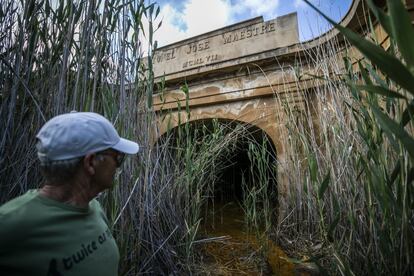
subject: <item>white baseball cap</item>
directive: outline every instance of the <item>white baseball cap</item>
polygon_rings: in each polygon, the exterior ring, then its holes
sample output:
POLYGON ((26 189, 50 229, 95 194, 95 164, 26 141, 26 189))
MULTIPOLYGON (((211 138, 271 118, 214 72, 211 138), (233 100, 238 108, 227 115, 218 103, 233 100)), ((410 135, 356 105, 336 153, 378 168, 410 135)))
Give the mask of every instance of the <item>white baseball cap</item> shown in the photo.
POLYGON ((110 148, 128 154, 136 154, 139 150, 138 144, 132 141, 120 137, 111 122, 99 114, 90 112, 72 112, 56 116, 48 121, 40 130, 36 137, 39 139, 38 148, 38 156, 41 162, 44 162, 71 159, 84 156, 88 154, 98 152, 110 148))

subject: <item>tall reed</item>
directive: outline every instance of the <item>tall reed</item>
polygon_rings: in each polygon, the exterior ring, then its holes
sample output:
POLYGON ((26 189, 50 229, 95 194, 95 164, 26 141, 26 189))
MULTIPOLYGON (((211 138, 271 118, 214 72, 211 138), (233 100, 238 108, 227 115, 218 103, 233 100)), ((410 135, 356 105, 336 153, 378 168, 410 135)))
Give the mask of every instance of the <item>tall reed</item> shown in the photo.
MULTIPOLYGON (((113 224, 113 230, 121 250, 121 274, 130 275, 147 271, 159 272, 179 270, 178 257, 170 247, 161 245, 172 235, 175 225, 163 224, 167 219, 154 222, 153 204, 158 204, 157 197, 158 187, 154 188, 152 168, 159 163, 159 151, 155 155, 149 146, 154 116, 151 110, 153 79, 151 68, 144 63, 140 39, 143 34, 144 17, 149 22, 150 30, 144 34, 150 42, 148 52, 151 56, 154 49, 153 33, 158 28, 152 24, 159 13, 159 8, 153 3, 148 4, 143 1, 108 0, 102 1, 39 1, 35 0, 23 1, 0 0, 0 7, 0 122, 1 126, 0 137, 0 204, 30 189, 40 187, 41 181, 37 164, 35 145, 35 135, 46 120, 58 114, 72 110, 100 112, 114 123, 121 135, 137 140, 142 147, 140 155, 128 159, 116 180, 117 184, 113 191, 103 194, 100 198, 113 224)), ((163 206, 167 218, 176 210, 163 206)))
POLYGON ((414 215, 413 210, 412 147, 414 143, 412 136, 412 99, 414 83, 412 51, 413 41, 403 39, 407 34, 411 37, 414 33, 408 14, 400 1, 388 1, 388 14, 376 7, 370 0, 366 3, 390 37, 391 48, 386 51, 373 43, 376 37, 371 37, 369 41, 330 21, 366 58, 358 63, 345 54, 344 63, 336 58, 339 51, 333 42, 329 48, 317 48, 313 54, 320 57, 317 61, 322 73, 315 81, 319 83, 312 92, 310 103, 302 120, 297 121, 291 120, 288 127, 293 139, 288 142, 292 150, 299 148, 303 151, 288 161, 287 168, 291 177, 288 209, 292 210, 280 225, 279 241, 306 260, 311 256, 311 261, 317 262, 321 268, 333 274, 350 275, 410 275, 414 272, 413 259, 414 215))
MULTIPOLYGON (((226 155, 234 154, 236 142, 249 136, 246 126, 233 127, 216 121, 209 127, 202 123, 197 127, 188 122, 169 132, 154 144, 151 138, 156 117, 152 110, 152 98, 154 85, 151 58, 157 47, 152 34, 160 27, 153 25, 159 13, 159 7, 140 1, 111 0, 99 1, 22 1, 0 0, 0 163, 0 204, 41 184, 35 153, 35 135, 44 122, 55 115, 72 110, 100 112, 114 122, 121 135, 137 140, 142 146, 140 154, 128 159, 117 178, 115 189, 99 196, 110 218, 121 252, 121 275, 154 274, 190 274, 197 257, 198 232, 204 207, 212 203, 218 176, 226 165, 226 155), (144 62, 139 38, 143 35, 149 40, 149 62, 144 62), (149 23, 149 32, 143 32, 144 17, 149 23)), ((337 61, 338 45, 333 41, 308 53, 308 59, 297 60, 301 66, 318 65, 322 74, 313 80, 316 84, 313 90, 303 92, 309 103, 302 113, 285 105, 289 151, 293 153, 283 169, 289 176, 289 190, 286 209, 291 210, 278 226, 278 241, 294 255, 311 258, 329 272, 348 275, 357 274, 376 274, 409 275, 414 273, 412 261, 414 229, 413 198, 413 147, 412 128, 414 73, 412 52, 414 32, 407 16, 399 1, 388 1, 388 14, 374 7, 370 0, 366 2, 390 36, 392 47, 386 52, 337 26, 341 31, 366 57, 354 72, 353 60, 337 61)), ((271 226, 273 209, 269 187, 275 169, 264 146, 252 140, 249 152, 253 177, 258 185, 244 184, 244 207, 249 221, 256 225, 263 224, 270 235, 274 234, 271 226)), ((189 116, 188 104, 181 111, 189 116)))

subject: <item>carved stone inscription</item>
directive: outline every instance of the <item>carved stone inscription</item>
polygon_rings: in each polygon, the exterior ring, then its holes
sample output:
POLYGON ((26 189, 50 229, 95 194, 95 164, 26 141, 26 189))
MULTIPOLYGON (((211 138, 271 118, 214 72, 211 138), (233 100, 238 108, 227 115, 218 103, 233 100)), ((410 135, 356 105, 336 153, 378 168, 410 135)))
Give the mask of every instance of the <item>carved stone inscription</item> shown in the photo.
POLYGON ((230 61, 238 58, 290 45, 298 42, 298 30, 296 13, 294 13, 271 20, 237 28, 237 25, 230 28, 224 29, 205 35, 181 42, 162 48, 156 52, 153 59, 155 76, 157 77, 204 66, 216 64, 226 61, 230 61))

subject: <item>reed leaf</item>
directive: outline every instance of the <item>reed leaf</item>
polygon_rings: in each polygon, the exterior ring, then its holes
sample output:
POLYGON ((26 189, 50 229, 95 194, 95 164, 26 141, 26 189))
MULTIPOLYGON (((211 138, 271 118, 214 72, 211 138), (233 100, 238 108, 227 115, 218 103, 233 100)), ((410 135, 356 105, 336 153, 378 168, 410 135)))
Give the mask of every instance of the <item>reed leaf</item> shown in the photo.
POLYGON ((376 106, 371 106, 371 107, 377 118, 379 123, 384 130, 388 133, 397 137, 404 146, 405 148, 413 159, 414 159, 414 140, 409 133, 407 133, 401 125, 391 119, 385 114, 376 106))
POLYGON ((374 4, 373 0, 366 0, 366 2, 369 8, 380 23, 381 25, 388 34, 393 34, 392 29, 392 28, 389 16, 387 16, 384 12, 384 11, 379 8, 374 4))
POLYGON ((395 91, 385 88, 381 86, 373 85, 355 85, 355 88, 361 91, 366 91, 373 94, 376 94, 384 96, 391 98, 408 99, 403 95, 402 95, 395 91))
POLYGON ((406 62, 408 67, 411 71, 412 74, 414 74, 414 29, 412 25, 412 18, 408 13, 402 1, 391 0, 387 0, 388 7, 390 16, 389 16, 391 24, 392 30, 391 34, 395 41, 402 56, 406 62))
POLYGON ((413 95, 414 95, 414 76, 400 60, 393 55, 387 52, 379 46, 367 40, 350 30, 334 22, 334 21, 324 14, 315 6, 307 0, 303 0, 337 29, 366 57, 390 78, 413 95))
POLYGON ((324 179, 320 185, 318 192, 319 199, 320 198, 322 198, 326 191, 329 185, 330 181, 330 172, 328 172, 328 173, 324 178, 324 179))

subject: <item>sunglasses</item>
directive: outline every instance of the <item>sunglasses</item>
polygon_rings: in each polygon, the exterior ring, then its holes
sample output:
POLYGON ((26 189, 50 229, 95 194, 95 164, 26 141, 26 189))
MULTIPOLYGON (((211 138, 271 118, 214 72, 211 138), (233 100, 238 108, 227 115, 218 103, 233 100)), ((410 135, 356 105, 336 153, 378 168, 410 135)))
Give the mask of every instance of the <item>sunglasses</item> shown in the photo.
POLYGON ((97 154, 104 155, 108 155, 112 157, 116 163, 116 166, 119 168, 122 164, 125 158, 125 154, 120 152, 114 151, 104 151, 97 154))

